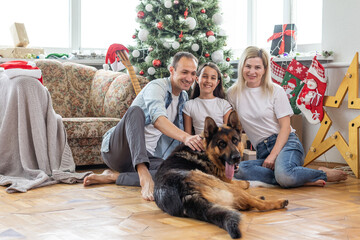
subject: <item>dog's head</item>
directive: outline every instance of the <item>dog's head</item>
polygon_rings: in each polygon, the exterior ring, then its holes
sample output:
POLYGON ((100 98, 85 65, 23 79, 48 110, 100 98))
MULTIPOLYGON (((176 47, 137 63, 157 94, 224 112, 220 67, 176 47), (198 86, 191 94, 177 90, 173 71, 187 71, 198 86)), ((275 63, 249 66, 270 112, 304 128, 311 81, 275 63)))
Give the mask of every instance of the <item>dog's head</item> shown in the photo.
POLYGON ((236 111, 232 111, 228 119, 227 125, 223 125, 222 127, 218 127, 213 119, 208 116, 205 120, 204 133, 206 152, 209 158, 224 175, 228 181, 231 181, 234 175, 235 170, 237 170, 238 165, 243 155, 243 151, 244 147, 241 141, 241 124, 239 120, 238 115, 236 111))

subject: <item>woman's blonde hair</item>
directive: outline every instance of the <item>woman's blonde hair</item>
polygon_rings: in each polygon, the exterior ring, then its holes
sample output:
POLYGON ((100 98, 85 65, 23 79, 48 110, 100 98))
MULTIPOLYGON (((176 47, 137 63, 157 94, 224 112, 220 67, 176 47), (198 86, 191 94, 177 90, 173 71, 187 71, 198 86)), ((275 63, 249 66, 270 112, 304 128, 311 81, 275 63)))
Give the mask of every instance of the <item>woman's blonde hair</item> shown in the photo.
POLYGON ((230 91, 234 91, 241 92, 246 84, 246 82, 242 74, 244 65, 245 65, 246 60, 250 59, 251 58, 260 57, 262 60, 264 66, 265 72, 262 78, 261 82, 261 86, 263 90, 264 93, 268 94, 273 92, 273 87, 274 89, 273 83, 271 80, 269 61, 269 55, 264 49, 256 47, 257 46, 248 46, 244 51, 239 61, 238 68, 238 79, 236 83, 228 90, 230 91))

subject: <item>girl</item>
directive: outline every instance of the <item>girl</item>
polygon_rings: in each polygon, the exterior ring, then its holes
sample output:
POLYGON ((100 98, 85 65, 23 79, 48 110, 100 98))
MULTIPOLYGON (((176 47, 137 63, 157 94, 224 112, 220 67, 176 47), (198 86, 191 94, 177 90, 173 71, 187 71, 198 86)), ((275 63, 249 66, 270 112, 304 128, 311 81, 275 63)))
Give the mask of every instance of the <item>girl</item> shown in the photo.
POLYGON ((200 66, 197 72, 197 77, 193 91, 191 96, 191 100, 187 101, 183 109, 184 123, 184 129, 186 133, 193 134, 193 128, 196 135, 201 134, 204 128, 204 122, 206 117, 209 116, 214 119, 218 126, 220 126, 227 123, 228 118, 232 109, 228 101, 224 99, 225 97, 225 93, 222 84, 222 79, 220 71, 216 64, 209 62, 200 66))

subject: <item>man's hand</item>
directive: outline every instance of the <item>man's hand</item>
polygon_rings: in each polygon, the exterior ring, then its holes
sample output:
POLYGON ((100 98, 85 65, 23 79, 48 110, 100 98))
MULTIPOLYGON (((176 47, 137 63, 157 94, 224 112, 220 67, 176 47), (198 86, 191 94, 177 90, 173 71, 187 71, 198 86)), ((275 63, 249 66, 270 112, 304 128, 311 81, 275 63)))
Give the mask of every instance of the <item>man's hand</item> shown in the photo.
POLYGON ((185 145, 189 147, 193 150, 202 151, 204 151, 204 148, 202 138, 198 135, 190 135, 188 136, 187 136, 184 142, 185 145))

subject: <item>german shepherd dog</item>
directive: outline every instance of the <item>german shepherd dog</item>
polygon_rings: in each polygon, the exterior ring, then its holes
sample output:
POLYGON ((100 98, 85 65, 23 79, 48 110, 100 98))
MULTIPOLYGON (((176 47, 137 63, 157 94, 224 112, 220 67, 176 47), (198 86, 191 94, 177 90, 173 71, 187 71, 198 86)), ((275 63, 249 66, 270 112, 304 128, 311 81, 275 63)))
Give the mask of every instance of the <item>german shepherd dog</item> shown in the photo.
POLYGON ((263 211, 283 208, 288 205, 288 200, 267 200, 263 197, 257 197, 250 195, 246 190, 249 186, 249 182, 243 181, 232 180, 235 170, 241 159, 243 148, 241 141, 241 125, 237 113, 234 111, 230 114, 227 126, 218 127, 213 119, 209 117, 206 118, 203 135, 204 136, 203 143, 206 150, 202 152, 194 151, 184 145, 178 146, 166 160, 160 166, 155 176, 154 198, 158 207, 170 215, 180 217, 188 217, 212 223, 226 230, 232 238, 241 238, 241 233, 239 228, 240 218, 240 212, 237 210, 247 210, 254 208, 263 211))

